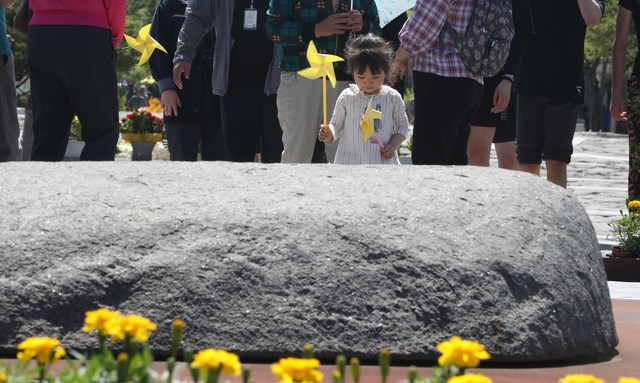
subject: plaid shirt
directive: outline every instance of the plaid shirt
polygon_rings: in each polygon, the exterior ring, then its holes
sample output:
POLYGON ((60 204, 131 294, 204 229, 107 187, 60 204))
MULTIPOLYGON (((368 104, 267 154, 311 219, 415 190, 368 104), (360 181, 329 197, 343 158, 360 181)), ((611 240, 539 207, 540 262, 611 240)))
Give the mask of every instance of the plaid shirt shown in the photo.
POLYGON ((446 77, 460 77, 473 79, 482 84, 482 76, 472 74, 461 61, 454 42, 446 32, 442 34, 443 49, 440 48, 440 34, 446 20, 461 35, 463 35, 469 23, 473 8, 474 0, 417 0, 413 14, 405 24, 399 34, 401 47, 411 54, 411 64, 414 71, 430 73, 446 77))
MULTIPOLYGON (((336 12, 333 11, 332 0, 271 0, 267 14, 267 33, 272 41, 281 45, 282 49, 280 60, 280 66, 282 71, 297 71, 309 67, 306 52, 309 41, 313 40, 319 53, 336 55, 344 58, 344 48, 349 34, 315 38, 315 25, 333 13, 349 12, 352 0, 341 0, 336 12)), ((378 13, 374 0, 353 0, 353 8, 359 10, 363 16, 363 29, 358 34, 372 33, 377 35, 381 34, 378 13)), ((347 66, 343 63, 337 63, 336 67, 340 68, 344 73, 347 66)))

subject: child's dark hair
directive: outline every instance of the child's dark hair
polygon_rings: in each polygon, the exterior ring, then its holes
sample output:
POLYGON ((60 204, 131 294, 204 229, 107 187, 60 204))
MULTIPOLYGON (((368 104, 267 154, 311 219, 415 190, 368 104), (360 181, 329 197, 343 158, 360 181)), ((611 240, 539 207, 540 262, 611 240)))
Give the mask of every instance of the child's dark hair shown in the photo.
POLYGON ((353 74, 357 73, 362 75, 368 66, 372 74, 376 75, 383 71, 387 74, 389 73, 393 55, 393 50, 389 42, 380 37, 369 34, 356 37, 349 41, 345 50, 345 55, 348 66, 349 73, 353 74))

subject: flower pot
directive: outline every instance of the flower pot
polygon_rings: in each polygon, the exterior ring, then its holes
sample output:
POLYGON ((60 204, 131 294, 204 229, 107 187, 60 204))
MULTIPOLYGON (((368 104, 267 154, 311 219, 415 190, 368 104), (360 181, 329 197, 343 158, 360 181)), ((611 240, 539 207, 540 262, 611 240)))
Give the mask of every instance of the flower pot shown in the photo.
POLYGON ((126 141, 130 143, 139 142, 143 142, 143 138, 142 134, 130 133, 122 133, 121 136, 124 141, 126 141))
POLYGON ((132 154, 132 161, 152 161, 152 153, 156 143, 138 142, 131 142, 132 148, 133 149, 132 154))
POLYGON ((156 143, 162 141, 162 133, 142 133, 142 142, 149 143, 156 143))
MULTIPOLYGON (((608 255, 603 258, 605 272, 608 281, 640 282, 640 258, 634 257, 628 257, 610 256, 608 255)), ((613 248, 611 253, 614 253, 613 248)))
POLYGON ((613 246, 615 247, 612 247, 612 257, 627 258, 636 258, 637 256, 638 255, 623 250, 617 246, 613 246))

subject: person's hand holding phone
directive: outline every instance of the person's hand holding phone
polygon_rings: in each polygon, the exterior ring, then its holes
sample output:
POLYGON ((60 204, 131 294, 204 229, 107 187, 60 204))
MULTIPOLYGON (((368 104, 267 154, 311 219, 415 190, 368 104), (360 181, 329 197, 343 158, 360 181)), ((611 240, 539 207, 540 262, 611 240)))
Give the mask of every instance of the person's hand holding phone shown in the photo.
POLYGON ((351 13, 337 13, 329 16, 320 22, 315 25, 315 37, 326 37, 338 34, 343 34, 347 31, 351 30, 352 18, 351 13))
POLYGON ((361 12, 357 10, 352 10, 348 13, 350 17, 349 27, 350 29, 356 31, 354 32, 358 32, 362 31, 363 27, 363 17, 361 12))

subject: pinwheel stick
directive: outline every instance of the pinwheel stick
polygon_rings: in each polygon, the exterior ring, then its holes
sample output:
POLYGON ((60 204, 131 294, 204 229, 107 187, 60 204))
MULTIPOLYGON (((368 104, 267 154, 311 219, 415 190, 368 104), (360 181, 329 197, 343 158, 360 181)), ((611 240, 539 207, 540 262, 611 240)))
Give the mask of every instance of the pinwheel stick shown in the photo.
POLYGON ((375 139, 377 142, 380 148, 381 149, 383 150, 384 149, 384 145, 377 134, 374 132, 373 134, 375 139))
POLYGON ((328 131, 327 118, 327 92, 326 83, 326 79, 323 75, 322 79, 323 91, 323 131, 328 131))

